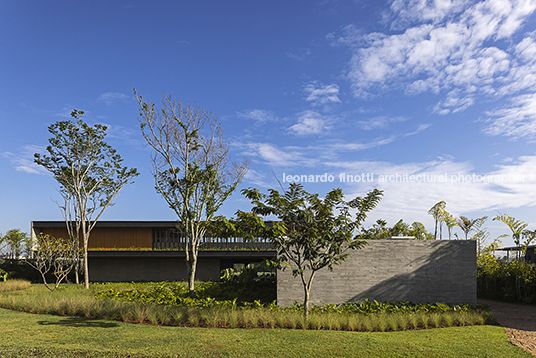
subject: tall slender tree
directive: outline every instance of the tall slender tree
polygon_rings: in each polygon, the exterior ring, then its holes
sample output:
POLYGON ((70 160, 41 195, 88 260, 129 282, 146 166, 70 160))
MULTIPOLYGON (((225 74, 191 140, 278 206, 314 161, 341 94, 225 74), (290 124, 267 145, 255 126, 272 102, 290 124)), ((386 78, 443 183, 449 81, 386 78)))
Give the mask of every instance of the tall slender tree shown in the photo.
POLYGON ((442 222, 444 222, 447 227, 449 240, 451 240, 452 232, 453 228, 457 225, 457 221, 455 217, 444 209, 442 209, 441 212, 441 218, 442 222))
POLYGON ((142 134, 149 146, 153 149, 152 162, 156 190, 176 214, 178 219, 177 229, 186 240, 186 261, 189 291, 193 295, 199 248, 219 208, 238 186, 248 169, 248 164, 245 160, 241 163, 230 163, 229 144, 223 138, 222 128, 216 117, 210 112, 195 106, 185 105, 164 93, 161 110, 155 110, 155 103, 146 104, 134 89, 139 105, 139 118, 142 134))
POLYGON ((434 219, 435 228, 434 231, 434 239, 437 239, 437 236, 438 226, 442 226, 442 216, 441 218, 442 211, 445 207, 446 206, 446 202, 445 201, 441 201, 437 203, 428 211, 428 214, 432 215, 434 219))
POLYGON ((137 170, 122 166, 123 159, 105 140, 107 127, 99 124, 92 126, 85 123, 82 119, 84 112, 74 109, 71 114, 73 120, 57 122, 48 127, 51 137, 46 150, 48 154, 35 153, 35 162, 49 171, 60 185, 60 192, 65 204, 59 205, 65 219, 70 238, 79 245, 80 240, 83 244, 84 284, 85 288, 89 289, 89 277, 87 253, 90 233, 105 210, 114 204, 113 200, 125 185, 131 183, 138 174, 137 170))
MULTIPOLYGON (((511 231, 511 236, 516 247, 522 251, 525 255, 527 247, 534 238, 534 235, 531 235, 531 231, 525 229, 529 224, 521 220, 517 220, 507 214, 498 215, 492 220, 503 222, 511 231), (525 241, 521 242, 523 238, 525 241)), ((519 250, 516 250, 516 258, 519 258, 519 250)), ((508 235, 504 234, 503 237, 508 235)))

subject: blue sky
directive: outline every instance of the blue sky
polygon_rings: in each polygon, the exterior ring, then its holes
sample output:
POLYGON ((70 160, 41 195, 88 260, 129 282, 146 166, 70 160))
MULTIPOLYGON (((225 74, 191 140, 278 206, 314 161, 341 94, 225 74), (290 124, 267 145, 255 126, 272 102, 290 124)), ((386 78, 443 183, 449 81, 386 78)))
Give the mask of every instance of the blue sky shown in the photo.
MULTIPOLYGON (((45 151, 49 124, 68 118, 73 108, 85 111, 85 121, 108 125, 108 141, 123 156, 125 164, 141 171, 136 183, 125 188, 102 220, 175 220, 174 214, 154 190, 149 151, 140 134, 134 87, 146 100, 159 102, 164 91, 184 102, 195 103, 219 116, 234 160, 249 159, 251 168, 241 187, 274 188, 287 177, 319 175, 317 181, 303 183, 306 190, 322 194, 340 186, 349 199, 375 188, 386 191, 381 204, 370 216, 367 225, 382 217, 391 225, 402 218, 407 222, 420 221, 433 231, 433 221, 426 211, 440 200, 446 201, 448 212, 473 218, 507 213, 536 227, 536 0, 450 1, 345 1, 317 1, 0 1, 0 115, 3 129, 0 134, 0 234, 14 227, 29 231, 30 220, 62 220, 55 200, 59 200, 58 186, 47 172, 33 164, 33 153, 45 151), (352 175, 354 183, 341 182, 341 176, 352 175)), ((220 214, 231 215, 238 209, 249 210, 250 204, 237 192, 225 205, 220 214)), ((508 232, 503 223, 487 221, 493 237, 508 232)))

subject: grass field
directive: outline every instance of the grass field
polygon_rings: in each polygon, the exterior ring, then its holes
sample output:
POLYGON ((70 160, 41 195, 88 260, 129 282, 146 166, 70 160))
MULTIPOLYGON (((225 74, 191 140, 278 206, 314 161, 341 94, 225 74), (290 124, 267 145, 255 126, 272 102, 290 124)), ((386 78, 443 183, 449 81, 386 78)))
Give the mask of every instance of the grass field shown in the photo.
MULTIPOLYGON (((527 353, 510 343, 502 327, 486 325, 384 332, 359 332, 327 330, 328 326, 305 330, 301 329, 199 328, 138 324, 121 322, 120 312, 126 307, 146 307, 141 303, 93 298, 94 290, 87 291, 74 286, 63 287, 52 294, 39 285, 30 286, 21 281, 0 285, 7 290, 0 291, 0 303, 11 302, 10 307, 35 311, 53 312, 57 315, 37 314, 0 309, 0 357, 221 357, 532 357, 527 353), (114 320, 81 318, 88 317, 114 318, 114 320), (70 310, 81 317, 69 317, 70 310)), ((204 314, 214 312, 188 306, 189 313, 204 314)), ((235 310, 242 314, 256 314, 267 309, 235 310)), ((288 319, 297 312, 281 311, 277 313, 288 319)), ((162 311, 162 306, 152 304, 150 309, 156 312, 162 311)), ((160 322, 141 318, 137 322, 160 322)), ((378 318, 376 313, 369 317, 378 318)), ((215 319, 209 317, 207 322, 215 319)), ((255 326, 250 324, 241 327, 255 326)))
POLYGON ((0 357, 180 357, 457 357, 532 357, 528 353, 510 343, 502 327, 495 326, 453 327, 449 328, 379 333, 274 329, 219 329, 152 326, 101 320, 93 320, 62 316, 40 315, 0 309, 0 324, 1 330, 0 357))

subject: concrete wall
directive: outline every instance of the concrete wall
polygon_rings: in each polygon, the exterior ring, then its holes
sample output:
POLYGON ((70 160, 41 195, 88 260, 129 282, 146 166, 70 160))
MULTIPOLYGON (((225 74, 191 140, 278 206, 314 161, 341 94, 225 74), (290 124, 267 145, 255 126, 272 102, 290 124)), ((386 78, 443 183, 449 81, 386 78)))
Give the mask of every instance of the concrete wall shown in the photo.
MULTIPOLYGON (((368 246, 360 250, 350 252, 351 256, 340 266, 335 266, 332 273, 327 269, 319 270, 314 279, 311 291, 311 303, 317 304, 328 303, 358 302, 370 298, 379 302, 390 301, 410 301, 416 303, 444 303, 476 305, 476 242, 457 240, 449 241, 393 240, 371 240, 368 246)), ((289 306, 295 301, 303 302, 304 292, 300 277, 294 277, 288 268, 284 271, 278 271, 277 282, 277 298, 279 306, 289 306)))
MULTIPOLYGON (((90 279, 92 281, 167 281, 187 280, 186 264, 184 258, 179 257, 90 257, 88 264, 90 279)), ((204 258, 198 257, 196 280, 219 280, 220 266, 220 258, 204 258)))

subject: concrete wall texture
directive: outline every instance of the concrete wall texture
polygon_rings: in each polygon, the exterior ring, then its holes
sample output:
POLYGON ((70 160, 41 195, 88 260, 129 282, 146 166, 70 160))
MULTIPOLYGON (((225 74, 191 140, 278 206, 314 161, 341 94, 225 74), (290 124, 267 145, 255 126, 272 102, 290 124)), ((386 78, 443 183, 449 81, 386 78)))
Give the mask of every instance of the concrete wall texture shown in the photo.
MULTIPOLYGON (((461 240, 446 241, 438 240, 431 241, 413 240, 370 240, 369 245, 362 249, 349 252, 351 256, 342 265, 334 267, 333 272, 323 269, 316 273, 311 289, 310 300, 312 304, 356 302, 371 298, 380 302, 391 301, 409 301, 415 303, 476 304, 476 242, 461 240)), ((294 301, 303 302, 304 296, 303 286, 299 277, 293 277, 291 270, 277 272, 277 298, 279 306, 290 306, 294 301)))

